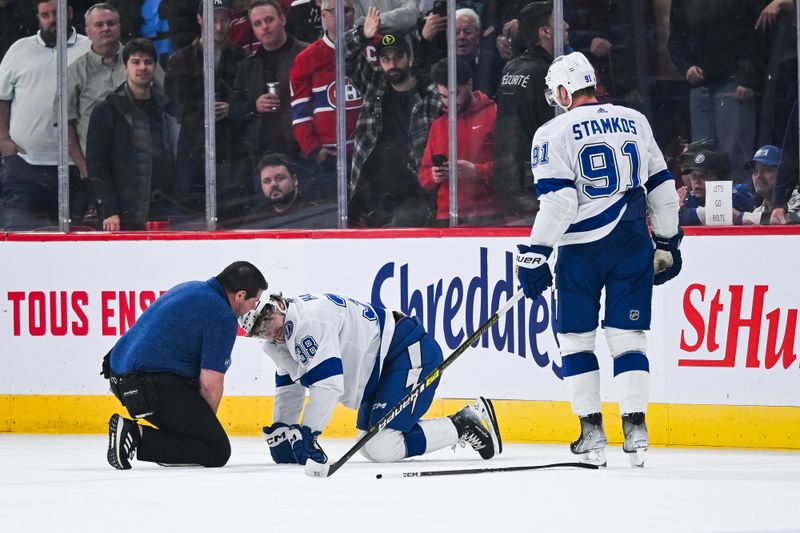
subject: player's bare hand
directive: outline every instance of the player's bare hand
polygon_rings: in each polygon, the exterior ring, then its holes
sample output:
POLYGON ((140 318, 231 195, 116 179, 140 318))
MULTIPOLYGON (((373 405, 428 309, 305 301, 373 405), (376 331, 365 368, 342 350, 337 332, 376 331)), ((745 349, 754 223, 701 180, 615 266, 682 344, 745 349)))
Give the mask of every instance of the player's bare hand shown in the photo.
POLYGON ((380 10, 372 5, 368 10, 364 23, 363 30, 364 36, 368 39, 372 39, 378 31, 380 24, 380 10))
POLYGON ((121 227, 120 218, 118 215, 113 215, 103 220, 103 231, 119 231, 121 227))
POLYGON ((445 162, 442 166, 432 166, 432 175, 434 183, 440 184, 449 180, 449 162, 445 162))
POLYGON ((689 68, 686 73, 686 79, 690 84, 694 85, 698 84, 704 80, 704 76, 703 69, 696 65, 689 68))
POLYGON ((600 37, 596 37, 591 40, 590 46, 590 51, 592 55, 598 58, 602 58, 607 57, 610 53, 613 46, 609 40, 600 37))
POLYGON ((735 99, 741 101, 752 99, 755 95, 755 91, 749 88, 740 85, 735 88, 734 97, 735 99))
POLYGON ((0 154, 5 157, 16 155, 17 153, 26 154, 25 150, 24 150, 11 139, 9 138, 0 140, 0 154))
POLYGON ((262 113, 271 113, 276 111, 281 107, 280 97, 277 95, 267 93, 260 95, 256 102, 256 108, 257 112, 262 113))
POLYGON ((435 14, 431 14, 426 19, 421 33, 424 40, 431 42, 438 35, 445 31, 447 26, 447 17, 435 14))

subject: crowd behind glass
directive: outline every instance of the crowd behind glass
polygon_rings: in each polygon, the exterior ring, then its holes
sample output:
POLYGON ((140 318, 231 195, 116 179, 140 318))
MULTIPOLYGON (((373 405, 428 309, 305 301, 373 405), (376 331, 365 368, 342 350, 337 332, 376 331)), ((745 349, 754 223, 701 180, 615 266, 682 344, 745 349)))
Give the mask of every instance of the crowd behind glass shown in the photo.
POLYGON ((2 155, 2 222, 4 231, 51 231, 59 229, 59 203, 68 200, 71 231, 205 230, 212 216, 218 229, 325 228, 366 228, 530 225, 538 209, 531 170, 531 140, 536 129, 555 115, 544 99, 544 77, 555 52, 560 29, 564 49, 582 51, 596 67, 599 100, 636 108, 648 116, 679 190, 682 225, 705 225, 705 191, 708 180, 733 180, 733 223, 746 225, 798 223, 800 205, 798 189, 797 42, 793 0, 563 0, 563 23, 553 19, 553 0, 458 0, 453 25, 446 2, 430 0, 343 0, 344 35, 336 35, 336 0, 211 0, 213 19, 203 33, 207 7, 195 0, 110 0, 106 3, 69 0, 67 47, 67 125, 59 125, 56 58, 58 0, 0 0, 0 151, 2 155), (207 190, 203 35, 213 36, 216 198, 209 213, 207 190), (346 149, 337 152, 336 45, 344 46, 346 149), (70 185, 59 194, 59 128, 67 128, 70 185), (448 109, 455 113, 455 161, 450 161, 448 109), (456 64, 448 65, 448 21, 454 30, 456 64), (450 194, 451 178, 457 179, 455 196, 450 194), (339 187, 339 175, 346 175, 347 187, 339 187), (447 86, 454 70, 455 87, 447 86))

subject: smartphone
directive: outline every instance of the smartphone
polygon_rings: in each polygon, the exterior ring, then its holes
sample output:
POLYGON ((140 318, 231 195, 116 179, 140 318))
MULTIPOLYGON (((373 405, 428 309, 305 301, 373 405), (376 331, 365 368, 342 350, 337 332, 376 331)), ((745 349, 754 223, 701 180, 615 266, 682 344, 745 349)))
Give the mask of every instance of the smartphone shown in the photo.
POLYGON ((448 159, 446 155, 442 154, 435 154, 431 156, 432 160, 433 166, 440 167, 444 166, 447 163, 448 159))
POLYGON ((447 4, 446 0, 437 0, 433 2, 432 13, 438 15, 443 16, 447 16, 447 4))

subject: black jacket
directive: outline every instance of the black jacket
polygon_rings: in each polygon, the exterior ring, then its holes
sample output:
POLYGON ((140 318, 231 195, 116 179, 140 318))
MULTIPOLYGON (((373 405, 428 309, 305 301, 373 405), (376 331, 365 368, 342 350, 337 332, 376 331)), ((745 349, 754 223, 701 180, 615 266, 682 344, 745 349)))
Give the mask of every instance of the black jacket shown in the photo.
POLYGON ((535 46, 509 61, 503 71, 496 98, 497 110, 494 164, 494 184, 497 196, 512 214, 530 214, 536 210, 530 154, 532 140, 536 130, 555 116, 554 109, 548 105, 544 95, 546 73, 553 59, 550 53, 539 46, 535 46))
POLYGON ((170 38, 176 50, 188 45, 200 34, 200 27, 197 21, 197 16, 198 0, 162 0, 159 6, 159 17, 168 21, 170 32, 170 38))
POLYGON ((294 156, 299 154, 299 147, 293 135, 289 73, 295 57, 309 45, 290 36, 284 46, 271 52, 261 47, 252 55, 242 60, 238 66, 230 103, 230 115, 232 120, 244 130, 245 145, 249 155, 255 156, 268 152, 279 152, 294 156), (279 112, 261 114, 256 111, 256 100, 266 92, 265 83, 278 80, 281 105, 279 112), (267 68, 268 63, 276 65, 274 71, 267 68))
MULTIPOLYGON (((89 176, 96 196, 100 220, 116 215, 120 217, 123 230, 142 229, 149 219, 151 199, 152 157, 150 149, 150 130, 148 118, 135 106, 126 82, 95 107, 90 118, 88 137, 87 163, 89 176), (147 139, 142 142, 135 139, 147 139)), ((152 90, 152 97, 162 114, 162 137, 165 152, 171 155, 171 168, 159 169, 171 186, 161 192, 174 195, 181 188, 176 186, 176 163, 179 159, 178 150, 181 111, 179 105, 162 93, 152 90)))
POLYGON ((690 67, 696 65, 703 69, 705 78, 702 84, 712 84, 735 81, 740 85, 756 90, 760 89, 767 50, 767 38, 764 32, 754 30, 755 21, 766 4, 767 0, 738 0, 734 2, 727 0, 673 0, 671 6, 668 46, 671 58, 682 77, 690 67))

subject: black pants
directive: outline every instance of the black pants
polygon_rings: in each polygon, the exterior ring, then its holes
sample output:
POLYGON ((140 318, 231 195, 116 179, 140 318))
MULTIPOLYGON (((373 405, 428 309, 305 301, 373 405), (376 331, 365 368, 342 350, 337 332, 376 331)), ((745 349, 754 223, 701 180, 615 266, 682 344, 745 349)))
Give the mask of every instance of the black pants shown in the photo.
POLYGON ((158 405, 154 414, 144 418, 159 429, 142 426, 143 431, 141 443, 137 449, 138 460, 168 465, 187 464, 197 464, 207 467, 220 467, 226 464, 231 454, 230 442, 220 422, 207 402, 200 394, 197 381, 170 373, 150 374, 155 384, 158 395, 158 405))

